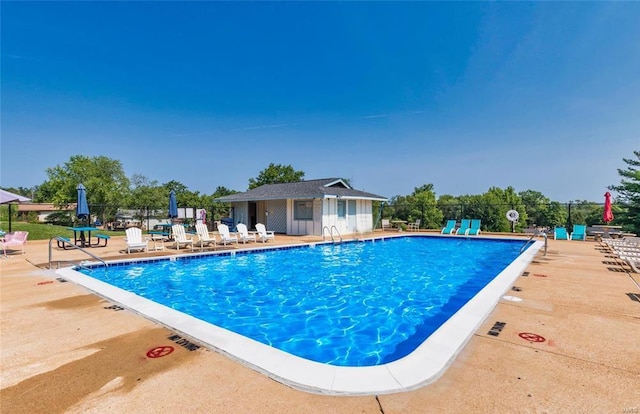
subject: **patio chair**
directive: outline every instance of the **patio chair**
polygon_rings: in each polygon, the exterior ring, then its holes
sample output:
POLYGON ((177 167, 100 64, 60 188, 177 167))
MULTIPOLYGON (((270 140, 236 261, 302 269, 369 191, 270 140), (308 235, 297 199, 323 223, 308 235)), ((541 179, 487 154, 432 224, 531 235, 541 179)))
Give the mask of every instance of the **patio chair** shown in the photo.
POLYGON ((418 231, 420 226, 421 219, 417 219, 415 222, 407 224, 407 230, 410 231, 418 231))
POLYGON ((194 241, 192 237, 187 235, 183 224, 173 224, 172 227, 172 232, 174 240, 176 250, 179 250, 181 245, 190 246, 193 252, 194 246, 194 241))
POLYGON ((569 239, 572 240, 586 240, 586 224, 581 224, 577 225, 573 225, 573 231, 570 235, 569 239))
POLYGON ((264 243, 268 241, 269 240, 275 240, 275 235, 273 231, 267 231, 265 225, 261 223, 257 223, 255 227, 256 227, 257 235, 257 239, 258 241, 262 241, 264 243))
POLYGON ((213 246, 214 248, 217 247, 217 239, 215 235, 211 235, 206 225, 202 223, 196 223, 196 231, 198 238, 198 242, 202 251, 206 246, 213 246))
POLYGON ((554 239, 557 240, 569 240, 566 228, 562 227, 555 227, 554 230, 554 239))
POLYGON ((456 220, 448 220, 446 226, 441 230, 441 234, 451 234, 455 231, 456 225, 456 220))
POLYGON ((28 234, 30 233, 23 231, 17 231, 12 233, 8 233, 3 236, 0 242, 2 246, 4 256, 7 256, 6 252, 7 248, 12 249, 10 248, 20 246, 21 254, 25 254, 25 250, 24 248, 27 242, 28 234))
POLYGON ((125 240, 127 253, 130 254, 132 250, 141 250, 147 253, 148 249, 148 240, 142 240, 142 230, 137 227, 131 227, 125 230, 126 235, 125 240))
POLYGON ((479 219, 473 219, 472 218, 471 223, 469 230, 468 228, 465 234, 468 235, 479 235, 481 232, 481 228, 480 230, 481 224, 481 220, 479 219))
POLYGON ((392 228, 392 226, 389 219, 382 219, 381 222, 381 228, 383 232, 392 228))
POLYGON ((461 222, 460 227, 456 230, 455 234, 458 235, 466 235, 467 231, 470 227, 470 224, 471 220, 469 219, 462 219, 461 222))
POLYGON ((234 243, 238 244, 238 239, 236 235, 231 235, 229 229, 229 227, 225 224, 218 224, 218 231, 221 239, 221 243, 222 243, 226 246, 227 244, 234 243))
POLYGON ((250 233, 247 228, 247 226, 243 223, 239 223, 236 225, 236 229, 239 237, 239 241, 243 242, 245 244, 252 241, 256 243, 256 234, 253 232, 250 233))

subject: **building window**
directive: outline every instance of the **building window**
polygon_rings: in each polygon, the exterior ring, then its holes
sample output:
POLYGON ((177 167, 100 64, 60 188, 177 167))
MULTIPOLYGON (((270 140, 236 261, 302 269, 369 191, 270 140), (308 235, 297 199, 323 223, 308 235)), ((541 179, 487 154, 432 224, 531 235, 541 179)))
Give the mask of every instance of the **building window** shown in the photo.
POLYGON ((313 220, 313 200, 294 200, 294 220, 313 220))
POLYGON ((337 216, 342 219, 346 218, 346 200, 338 200, 337 203, 337 216))

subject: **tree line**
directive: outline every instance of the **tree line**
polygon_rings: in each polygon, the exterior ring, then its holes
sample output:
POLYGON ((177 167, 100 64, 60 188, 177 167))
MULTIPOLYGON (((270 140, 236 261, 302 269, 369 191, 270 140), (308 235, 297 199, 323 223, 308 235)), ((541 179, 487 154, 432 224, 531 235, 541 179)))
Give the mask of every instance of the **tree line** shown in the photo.
MULTIPOLYGON (((192 191, 183 183, 174 180, 162 183, 145 176, 136 174, 128 178, 120 161, 103 156, 90 157, 82 155, 74 155, 64 164, 45 169, 47 178, 43 183, 32 188, 17 187, 5 189, 31 198, 35 203, 52 203, 61 209, 76 202, 78 184, 82 182, 87 190, 88 202, 94 214, 104 221, 110 220, 120 209, 147 211, 161 211, 167 209, 168 195, 171 190, 175 191, 179 206, 191 206, 205 209, 214 220, 229 214, 229 204, 213 202, 215 198, 239 192, 219 185, 212 194, 201 194, 197 191, 192 191)), ((531 190, 516 192, 513 187, 502 188, 490 187, 485 193, 477 195, 455 195, 447 194, 436 197, 433 184, 424 184, 407 195, 395 195, 389 202, 376 205, 377 219, 392 218, 410 221, 421 220, 420 228, 439 228, 447 219, 481 218, 484 231, 508 232, 513 230, 518 231, 533 225, 551 227, 561 225, 570 226, 574 223, 591 225, 602 223, 602 204, 580 200, 564 204, 551 200, 539 191, 531 190), (520 216, 514 228, 506 218, 508 210, 516 210, 520 216)), ((619 184, 607 188, 618 193, 614 205, 614 224, 621 225, 625 231, 640 233, 640 151, 633 151, 634 158, 623 158, 626 168, 616 169, 621 179, 619 184)), ((248 190, 266 184, 293 182, 303 180, 305 173, 290 166, 271 163, 254 178, 248 178, 248 190)))

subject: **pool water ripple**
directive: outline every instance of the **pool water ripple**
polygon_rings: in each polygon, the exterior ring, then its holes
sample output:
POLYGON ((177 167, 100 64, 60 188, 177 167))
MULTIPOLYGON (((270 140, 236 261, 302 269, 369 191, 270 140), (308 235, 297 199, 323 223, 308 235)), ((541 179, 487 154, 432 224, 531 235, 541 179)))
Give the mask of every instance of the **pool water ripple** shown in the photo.
POLYGON ((89 273, 94 277, 198 318, 298 356, 319 362, 342 366, 366 366, 383 364, 403 357, 414 349, 520 254, 521 243, 507 240, 488 240, 461 238, 408 237, 372 242, 349 243, 221 256, 211 256, 116 267, 89 273))

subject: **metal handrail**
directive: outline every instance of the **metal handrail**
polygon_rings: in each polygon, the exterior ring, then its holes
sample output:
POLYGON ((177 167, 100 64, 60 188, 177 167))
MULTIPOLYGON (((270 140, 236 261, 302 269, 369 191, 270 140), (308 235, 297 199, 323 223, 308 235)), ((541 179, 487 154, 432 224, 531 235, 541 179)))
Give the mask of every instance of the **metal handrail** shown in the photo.
POLYGON ((536 230, 531 236, 523 245, 520 250, 520 253, 522 253, 527 245, 532 241, 534 237, 540 235, 544 236, 544 255, 546 256, 547 253, 548 239, 546 232, 538 230, 536 230))
POLYGON ((323 241, 325 241, 325 231, 323 230, 327 229, 329 231, 331 238, 332 242, 335 243, 335 239, 334 237, 333 230, 335 229, 336 232, 340 239, 340 242, 343 242, 342 237, 339 231, 335 225, 332 225, 330 229, 328 226, 324 226, 322 231, 323 241))
MULTIPOLYGON (((70 246, 79 250, 85 253, 94 259, 102 263, 106 268, 109 265, 105 261, 89 252, 83 248, 72 243, 68 240, 60 236, 56 236, 49 240, 49 269, 51 269, 52 261, 52 243, 55 239, 59 243, 70 246)), ((64 262, 74 263, 75 262, 69 261, 64 262)))

